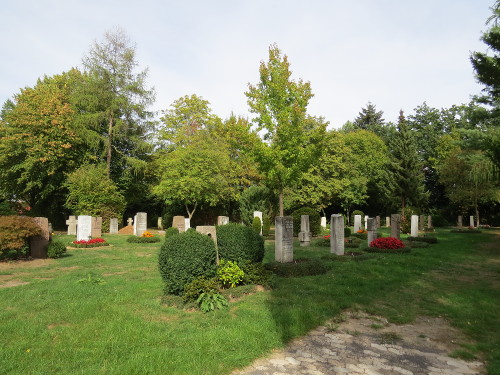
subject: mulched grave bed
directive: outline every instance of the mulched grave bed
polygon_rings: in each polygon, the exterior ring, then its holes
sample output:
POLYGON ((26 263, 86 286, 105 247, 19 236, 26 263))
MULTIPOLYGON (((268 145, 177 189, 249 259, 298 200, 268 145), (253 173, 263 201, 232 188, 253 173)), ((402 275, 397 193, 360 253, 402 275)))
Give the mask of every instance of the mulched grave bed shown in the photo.
POLYGON ((405 247, 396 249, 384 249, 372 247, 367 247, 367 248, 363 250, 370 253, 377 253, 398 254, 407 253, 411 252, 411 249, 409 247, 405 247))

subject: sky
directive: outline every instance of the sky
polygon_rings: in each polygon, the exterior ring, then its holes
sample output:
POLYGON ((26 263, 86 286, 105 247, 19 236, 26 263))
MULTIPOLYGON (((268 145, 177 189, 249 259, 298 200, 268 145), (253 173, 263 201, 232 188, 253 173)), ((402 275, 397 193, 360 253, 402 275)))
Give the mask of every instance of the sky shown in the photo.
POLYGON ((148 68, 148 85, 155 88, 156 101, 152 109, 158 111, 166 110, 179 97, 195 94, 210 102, 213 113, 224 119, 233 114, 251 118, 245 94, 249 83, 258 84, 258 71, 261 61, 268 61, 268 47, 275 43, 289 59, 293 80, 310 81, 314 96, 308 107, 308 114, 324 117, 333 129, 355 119, 369 101, 383 112, 385 120, 396 122, 401 108, 408 116, 418 106, 426 102, 430 107, 443 108, 469 102, 472 95, 479 94, 483 87, 475 80, 469 57, 472 51, 486 51, 486 46, 480 39, 494 1, 489 0, 245 0, 2 0, 0 30, 2 57, 0 61, 0 102, 4 102, 25 87, 33 87, 39 77, 59 74, 74 67, 81 68, 81 62, 94 42, 103 40, 104 33, 116 27, 122 28, 136 46, 136 56, 140 71, 148 68))

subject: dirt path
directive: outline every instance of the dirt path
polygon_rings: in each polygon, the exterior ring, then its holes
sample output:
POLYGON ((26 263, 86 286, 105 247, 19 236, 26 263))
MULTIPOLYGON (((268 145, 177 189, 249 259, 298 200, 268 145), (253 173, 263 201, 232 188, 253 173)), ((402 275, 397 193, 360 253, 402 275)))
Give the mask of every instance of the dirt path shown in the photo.
POLYGON ((333 374, 398 375, 449 375, 486 374, 484 364, 478 361, 469 362, 449 357, 450 353, 461 348, 458 344, 467 342, 466 338, 457 330, 451 327, 443 318, 418 318, 413 324, 401 325, 390 324, 383 318, 356 312, 344 313, 345 321, 338 324, 330 323, 314 330, 307 335, 290 343, 284 350, 275 351, 270 357, 259 359, 245 369, 233 372, 232 375, 271 375, 294 374, 328 375, 333 374))

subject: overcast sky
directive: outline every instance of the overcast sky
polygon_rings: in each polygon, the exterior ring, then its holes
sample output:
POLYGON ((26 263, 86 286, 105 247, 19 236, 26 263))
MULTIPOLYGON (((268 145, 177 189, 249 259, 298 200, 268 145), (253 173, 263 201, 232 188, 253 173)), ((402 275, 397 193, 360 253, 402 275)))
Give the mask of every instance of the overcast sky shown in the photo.
POLYGON ((245 94, 248 83, 257 84, 260 60, 267 61, 268 47, 275 42, 291 62, 292 78, 310 82, 315 95, 308 108, 308 114, 325 117, 334 128, 357 117, 359 111, 370 101, 383 111, 386 121, 396 121, 400 108, 408 114, 425 101, 432 107, 442 108, 468 102, 471 96, 480 92, 481 87, 475 80, 469 58, 471 51, 485 51, 486 47, 480 40, 493 0, 244 0, 140 0, 2 0, 0 29, 2 57, 0 61, 0 99, 2 103, 25 87, 35 85, 37 78, 61 73, 73 67, 81 67, 81 61, 94 40, 102 40, 104 32, 118 26, 124 29, 137 48, 137 58, 140 68, 149 68, 149 84, 155 87, 157 97, 154 110, 167 109, 173 101, 184 95, 197 94, 210 102, 214 113, 225 119, 232 113, 249 117, 245 94))

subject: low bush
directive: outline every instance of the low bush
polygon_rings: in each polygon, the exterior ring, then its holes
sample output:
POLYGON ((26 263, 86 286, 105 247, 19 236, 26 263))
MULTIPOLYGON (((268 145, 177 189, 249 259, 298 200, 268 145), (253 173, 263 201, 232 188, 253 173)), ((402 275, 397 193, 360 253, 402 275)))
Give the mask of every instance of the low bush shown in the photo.
POLYGON ((205 292, 201 294, 198 298, 196 302, 197 302, 202 312, 205 313, 216 310, 217 309, 221 309, 228 306, 229 304, 227 300, 223 295, 218 292, 214 291, 208 291, 210 292, 205 292))
POLYGON ((353 237, 363 240, 367 240, 367 232, 363 231, 363 232, 352 233, 351 236, 352 237, 353 237))
POLYGON ((219 256, 221 258, 239 263, 247 261, 256 262, 261 262, 264 256, 264 241, 262 237, 251 228, 240 224, 232 223, 227 224, 216 227, 217 235, 217 240, 219 256))
POLYGON ((170 227, 166 229, 165 233, 165 237, 167 238, 177 234, 179 234, 179 232, 178 228, 174 227, 170 227))
POLYGON ((223 287, 230 288, 234 287, 238 285, 242 282, 244 277, 244 273, 239 266, 235 262, 226 260, 225 259, 221 259, 217 268, 216 272, 217 278, 221 283, 223 287))
POLYGON ((269 236, 271 226, 271 222, 268 216, 266 214, 263 218, 262 232, 263 236, 269 236))
POLYGON ((213 240, 209 237, 195 231, 188 231, 166 238, 160 249, 159 256, 159 265, 160 273, 165 283, 165 292, 169 294, 182 295, 186 285, 198 277, 202 276, 206 278, 210 278, 215 276, 216 268, 216 249, 213 240))
POLYGON ((385 249, 373 247, 368 247, 363 250, 370 253, 392 253, 399 254, 404 253, 408 253, 412 250, 408 247, 404 247, 395 249, 385 249))
POLYGON ((7 255, 9 252, 9 257, 18 255, 22 256, 26 248, 29 237, 42 234, 42 230, 32 218, 23 216, 0 216, 0 255, 7 255))
POLYGON ((292 213, 293 221, 293 230, 294 236, 297 236, 300 231, 301 227, 301 215, 309 215, 309 220, 310 230, 313 236, 317 236, 321 234, 321 218, 319 213, 314 209, 305 207, 307 208, 302 208, 297 210, 292 213))
POLYGON ((325 247, 329 247, 330 245, 330 235, 327 235, 316 239, 312 241, 313 246, 325 247))
POLYGON ((156 236, 150 237, 145 237, 131 236, 127 238, 127 242, 130 243, 157 243, 161 241, 161 239, 160 238, 156 236))
POLYGON ((262 224, 260 218, 256 216, 256 217, 253 218, 252 225, 253 230, 260 235, 262 227, 262 224))
POLYGON ((183 298, 185 302, 195 302, 199 297, 203 293, 214 292, 218 292, 219 288, 219 283, 216 278, 212 278, 208 279, 204 277, 198 277, 185 285, 184 289, 183 298))
POLYGON ((423 242, 431 244, 434 244, 438 242, 437 237, 428 236, 418 237, 414 237, 410 236, 405 239, 408 241, 414 241, 423 242))
POLYGON ((50 241, 48 247, 47 254, 48 258, 59 258, 63 256, 66 252, 67 251, 66 246, 65 244, 59 241, 50 241))
POLYGON ((285 277, 297 277, 310 276, 322 274, 326 273, 329 269, 329 267, 319 260, 315 259, 314 260, 306 259, 298 259, 288 263, 280 263, 276 262, 270 263, 264 265, 267 270, 271 271, 278 276, 285 277))
POLYGON ((351 229, 348 227, 344 227, 344 237, 347 238, 351 236, 351 229))
POLYGON ((246 261, 238 264, 241 269, 244 273, 242 283, 245 285, 254 284, 258 285, 269 286, 270 280, 272 273, 266 269, 262 263, 257 263, 246 261))

